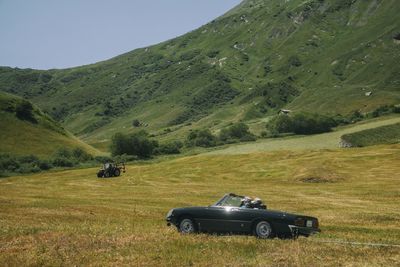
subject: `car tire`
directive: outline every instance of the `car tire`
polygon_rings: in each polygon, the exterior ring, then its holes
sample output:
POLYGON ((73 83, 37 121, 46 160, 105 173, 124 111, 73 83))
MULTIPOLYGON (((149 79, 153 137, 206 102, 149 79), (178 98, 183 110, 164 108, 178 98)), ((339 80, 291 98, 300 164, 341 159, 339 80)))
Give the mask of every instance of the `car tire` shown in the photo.
POLYGON ((121 176, 120 175, 120 170, 118 169, 117 168, 114 172, 114 176, 117 177, 121 176))
POLYGON ((254 233, 257 237, 261 239, 265 239, 272 238, 273 236, 273 231, 271 225, 266 221, 260 221, 256 223, 254 229, 254 233))
POLYGON ((185 218, 181 220, 179 224, 178 231, 183 234, 192 234, 196 232, 195 224, 194 223, 192 219, 188 218, 185 218))

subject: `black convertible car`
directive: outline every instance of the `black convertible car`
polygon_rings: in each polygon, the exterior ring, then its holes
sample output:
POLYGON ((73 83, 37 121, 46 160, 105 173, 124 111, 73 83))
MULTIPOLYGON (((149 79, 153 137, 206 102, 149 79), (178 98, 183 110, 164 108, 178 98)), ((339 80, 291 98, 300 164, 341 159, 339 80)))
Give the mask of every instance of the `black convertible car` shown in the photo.
POLYGON ((176 226, 179 232, 186 234, 198 232, 219 233, 234 233, 253 234, 258 237, 263 239, 276 237, 285 238, 297 238, 299 235, 308 237, 313 234, 320 232, 318 219, 313 217, 298 215, 277 211, 268 210, 260 199, 255 199, 230 193, 226 195, 213 205, 206 207, 198 207, 176 208, 169 211, 166 218, 168 225, 172 225, 176 226))

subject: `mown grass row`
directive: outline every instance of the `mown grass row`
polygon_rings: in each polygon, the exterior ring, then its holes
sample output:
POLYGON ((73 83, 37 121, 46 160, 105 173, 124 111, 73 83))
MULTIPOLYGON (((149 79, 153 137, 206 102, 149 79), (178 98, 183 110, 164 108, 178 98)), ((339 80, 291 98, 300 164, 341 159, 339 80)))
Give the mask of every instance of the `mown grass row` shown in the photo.
POLYGON ((0 179, 0 265, 108 265, 153 266, 340 266, 352 265, 393 266, 400 264, 400 254, 398 248, 342 245, 331 243, 318 243, 319 240, 339 240, 371 243, 400 244, 400 213, 398 206, 400 199, 400 189, 394 185, 400 180, 400 152, 398 144, 364 149, 261 153, 257 154, 222 156, 195 156, 154 163, 139 163, 129 166, 126 174, 117 179, 96 179, 96 169, 74 170, 0 179), (320 235, 295 241, 287 240, 258 240, 252 237, 240 236, 213 236, 205 235, 183 236, 165 225, 164 217, 170 208, 194 205, 198 206, 209 205, 227 191, 259 197, 265 200, 269 208, 316 216, 320 219, 322 231, 320 235))

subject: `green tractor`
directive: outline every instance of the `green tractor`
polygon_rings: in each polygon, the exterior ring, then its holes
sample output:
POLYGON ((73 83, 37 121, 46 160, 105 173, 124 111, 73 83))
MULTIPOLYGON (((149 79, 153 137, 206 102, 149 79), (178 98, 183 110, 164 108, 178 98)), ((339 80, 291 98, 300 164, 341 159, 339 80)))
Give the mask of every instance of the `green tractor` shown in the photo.
POLYGON ((102 178, 119 177, 121 174, 121 172, 125 173, 126 169, 125 168, 125 164, 123 163, 115 164, 117 163, 105 163, 98 172, 97 175, 98 178, 102 178))

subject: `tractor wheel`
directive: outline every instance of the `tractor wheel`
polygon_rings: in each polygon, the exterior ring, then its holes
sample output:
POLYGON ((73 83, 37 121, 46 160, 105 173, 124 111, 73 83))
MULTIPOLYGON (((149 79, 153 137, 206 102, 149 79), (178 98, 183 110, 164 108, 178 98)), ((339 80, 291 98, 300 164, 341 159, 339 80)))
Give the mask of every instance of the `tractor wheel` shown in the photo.
POLYGON ((105 178, 109 178, 110 176, 109 172, 105 172, 103 177, 105 178))
POLYGON ((119 169, 115 169, 114 174, 115 177, 119 177, 120 175, 120 170, 119 169))
POLYGON ((103 173, 102 172, 98 172, 97 175, 98 178, 102 178, 103 177, 103 173))

